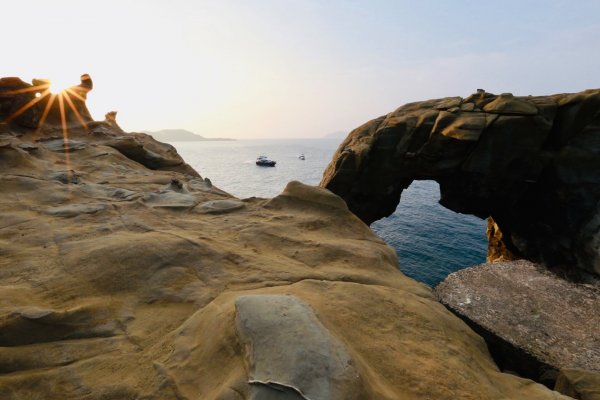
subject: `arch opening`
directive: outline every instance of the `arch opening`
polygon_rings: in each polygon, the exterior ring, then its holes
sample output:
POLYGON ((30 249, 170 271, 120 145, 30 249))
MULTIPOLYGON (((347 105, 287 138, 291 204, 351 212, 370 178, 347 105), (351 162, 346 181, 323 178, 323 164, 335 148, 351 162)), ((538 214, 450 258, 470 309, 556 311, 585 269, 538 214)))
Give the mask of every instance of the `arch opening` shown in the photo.
POLYGON ((402 193, 400 202, 392 215, 372 223, 371 228, 392 247, 396 249, 398 255, 400 269, 405 275, 433 287, 443 280, 448 274, 470 266, 486 262, 488 243, 486 233, 487 221, 473 215, 457 213, 439 204, 440 194, 439 184, 431 180, 415 180, 402 193))

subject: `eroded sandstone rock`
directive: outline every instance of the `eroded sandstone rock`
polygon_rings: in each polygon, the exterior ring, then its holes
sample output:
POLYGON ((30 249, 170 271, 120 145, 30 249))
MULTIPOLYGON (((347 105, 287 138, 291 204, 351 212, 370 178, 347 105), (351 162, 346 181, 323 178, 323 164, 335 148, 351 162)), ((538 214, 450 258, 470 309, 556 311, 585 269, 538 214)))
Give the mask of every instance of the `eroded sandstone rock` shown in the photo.
POLYGON ((555 390, 567 395, 575 399, 582 400, 600 400, 600 371, 590 371, 579 369, 562 369, 559 374, 556 383, 555 390))
POLYGON ((368 224, 393 213, 399 202, 402 191, 414 180, 435 180, 440 184, 441 204, 457 212, 492 218, 497 229, 490 237, 490 258, 524 258, 552 266, 583 270, 595 274, 600 274, 598 215, 600 200, 600 90, 590 90, 575 94, 517 97, 510 94, 495 95, 481 91, 464 99, 456 97, 407 104, 388 114, 368 122, 354 130, 339 147, 320 184, 342 197, 353 212, 368 224))
POLYGON ((66 151, 64 144, 46 147, 43 140, 57 133, 23 126, 14 121, 1 127, 0 151, 0 398, 10 400, 40 398, 62 400, 137 399, 160 400, 191 399, 216 400, 261 398, 279 388, 276 381, 265 385, 250 382, 269 367, 270 359, 282 353, 282 369, 272 372, 290 377, 285 383, 320 397, 329 381, 335 390, 322 396, 326 399, 350 389, 349 398, 392 400, 401 399, 564 399, 559 394, 531 381, 501 373, 491 358, 482 339, 436 300, 430 289, 400 274, 395 252, 349 211, 342 199, 327 190, 292 182, 274 200, 246 199, 243 207, 223 214, 195 212, 200 205, 225 209, 240 202, 191 171, 172 148, 138 134, 127 135, 106 121, 69 126, 69 139, 81 143, 77 151, 66 151), (264 335, 237 335, 236 316, 249 317, 247 327, 259 326, 273 348, 262 342, 256 359, 268 361, 257 370, 249 365, 243 340, 258 344, 264 335), (292 300, 238 314, 251 296, 292 300), (309 336, 292 339, 299 343, 281 344, 298 327, 309 336), (255 322, 264 315, 274 318, 272 331, 255 322), (292 357, 290 350, 317 349, 305 357, 292 357), (289 307, 292 325, 274 314, 289 307), (308 367, 313 364, 330 375, 313 374, 308 367), (340 372, 345 360, 352 359, 352 366, 340 372))

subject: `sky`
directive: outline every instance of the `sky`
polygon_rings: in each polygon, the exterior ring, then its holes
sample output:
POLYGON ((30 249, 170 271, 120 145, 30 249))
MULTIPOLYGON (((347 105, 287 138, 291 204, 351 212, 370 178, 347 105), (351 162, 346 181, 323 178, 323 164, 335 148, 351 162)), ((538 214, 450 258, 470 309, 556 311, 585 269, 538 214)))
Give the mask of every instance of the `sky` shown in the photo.
POLYGON ((494 93, 510 92, 516 95, 564 93, 600 87, 600 0, 518 0, 490 1, 444 0, 432 1, 334 0, 163 0, 73 1, 61 0, 0 0, 2 49, 0 53, 0 76, 18 76, 29 82, 33 78, 48 78, 57 83, 78 84, 81 73, 91 74, 95 87, 88 97, 88 107, 95 119, 101 120, 108 111, 118 110, 118 122, 126 131, 186 129, 207 137, 254 138, 311 138, 351 129, 409 102, 449 96, 467 96, 480 87, 494 93))

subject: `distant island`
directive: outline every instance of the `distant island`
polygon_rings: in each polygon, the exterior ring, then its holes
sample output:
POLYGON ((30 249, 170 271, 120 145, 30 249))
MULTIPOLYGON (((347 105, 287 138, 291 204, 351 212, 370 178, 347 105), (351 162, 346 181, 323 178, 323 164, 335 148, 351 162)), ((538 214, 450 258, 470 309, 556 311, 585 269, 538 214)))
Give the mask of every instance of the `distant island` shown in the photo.
POLYGON ((162 142, 168 142, 191 141, 228 141, 236 139, 224 138, 207 138, 184 129, 162 129, 164 130, 152 131, 141 131, 144 133, 151 135, 155 139, 162 142))

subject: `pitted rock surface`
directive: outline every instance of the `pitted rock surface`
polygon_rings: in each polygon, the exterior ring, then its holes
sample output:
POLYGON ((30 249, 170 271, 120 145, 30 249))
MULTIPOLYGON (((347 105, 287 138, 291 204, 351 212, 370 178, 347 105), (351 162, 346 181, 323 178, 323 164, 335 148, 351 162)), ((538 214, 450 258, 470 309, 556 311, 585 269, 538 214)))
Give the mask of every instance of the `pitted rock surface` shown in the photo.
POLYGON ((238 334, 245 348, 246 359, 250 370, 250 382, 253 386, 252 392, 258 391, 262 395, 254 397, 262 399, 270 390, 274 395, 282 391, 294 392, 306 400, 318 399, 345 400, 358 399, 361 383, 350 356, 344 347, 318 320, 309 306, 294 296, 268 295, 241 296, 236 301, 236 323, 238 334))
POLYGON ((546 373, 549 382, 555 380, 559 370, 563 368, 573 368, 600 371, 600 294, 600 284, 580 284, 567 281, 542 267, 524 260, 479 265, 453 273, 434 289, 441 302, 457 314, 512 345, 521 352, 523 357, 530 356, 538 360, 547 371, 518 371, 526 362, 519 363, 519 354, 512 356, 511 365, 505 367, 532 377, 546 373))

